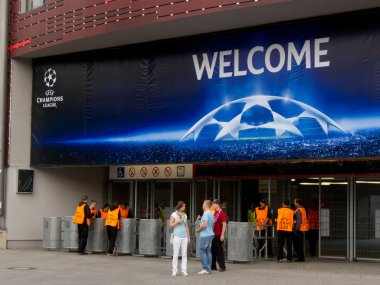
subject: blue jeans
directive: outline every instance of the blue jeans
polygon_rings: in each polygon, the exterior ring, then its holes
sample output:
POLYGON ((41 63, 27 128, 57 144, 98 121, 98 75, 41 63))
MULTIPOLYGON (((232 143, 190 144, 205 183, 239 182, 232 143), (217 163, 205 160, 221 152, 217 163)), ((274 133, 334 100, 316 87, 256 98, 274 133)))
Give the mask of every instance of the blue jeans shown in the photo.
POLYGON ((209 236, 205 237, 200 237, 200 241, 199 250, 202 266, 202 268, 208 272, 211 272, 212 255, 211 252, 212 241, 214 236, 209 236))

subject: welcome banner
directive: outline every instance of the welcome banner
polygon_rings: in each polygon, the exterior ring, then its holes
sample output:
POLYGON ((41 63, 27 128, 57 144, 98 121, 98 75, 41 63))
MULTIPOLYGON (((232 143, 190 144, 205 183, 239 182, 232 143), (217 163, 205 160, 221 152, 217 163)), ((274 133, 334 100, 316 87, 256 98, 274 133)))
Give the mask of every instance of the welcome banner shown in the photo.
POLYGON ((236 161, 379 157, 380 153, 380 34, 379 9, 359 13, 320 18, 302 22, 268 26, 254 29, 178 39, 35 60, 32 113, 32 166, 56 165, 92 165, 236 161))

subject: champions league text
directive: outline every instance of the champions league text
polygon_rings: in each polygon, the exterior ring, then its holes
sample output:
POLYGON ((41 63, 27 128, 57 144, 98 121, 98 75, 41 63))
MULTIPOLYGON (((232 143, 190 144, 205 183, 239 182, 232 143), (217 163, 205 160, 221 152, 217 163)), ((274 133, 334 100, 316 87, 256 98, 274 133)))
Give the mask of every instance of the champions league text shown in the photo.
POLYGON ((329 41, 329 37, 313 39, 312 41, 307 39, 303 44, 302 48, 297 49, 294 43, 290 41, 287 45, 273 44, 266 48, 263 46, 256 46, 251 49, 245 59, 239 49, 219 51, 212 54, 203 53, 199 59, 197 54, 192 55, 194 65, 197 79, 201 80, 205 72, 208 79, 213 79, 214 75, 223 78, 245 76, 249 73, 253 75, 258 75, 268 71, 272 73, 276 73, 282 71, 285 67, 288 72, 296 65, 299 67, 304 60, 306 69, 326 67, 330 67, 330 61, 326 59, 328 51, 325 46, 329 41), (218 63, 219 72, 213 73, 218 63), (245 63, 245 66, 240 66, 241 62, 245 63))

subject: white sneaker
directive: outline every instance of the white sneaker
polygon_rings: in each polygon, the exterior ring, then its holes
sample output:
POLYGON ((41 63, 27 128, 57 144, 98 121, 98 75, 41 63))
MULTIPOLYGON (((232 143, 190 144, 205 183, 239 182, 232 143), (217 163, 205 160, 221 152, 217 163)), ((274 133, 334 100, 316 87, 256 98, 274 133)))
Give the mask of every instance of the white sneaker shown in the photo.
POLYGON ((184 276, 188 276, 188 273, 186 272, 182 272, 183 277, 184 276))
POLYGON ((209 272, 203 269, 201 271, 196 274, 202 275, 205 274, 209 274, 209 272))
POLYGON ((176 275, 175 271, 174 273, 173 271, 172 276, 175 277, 176 275))

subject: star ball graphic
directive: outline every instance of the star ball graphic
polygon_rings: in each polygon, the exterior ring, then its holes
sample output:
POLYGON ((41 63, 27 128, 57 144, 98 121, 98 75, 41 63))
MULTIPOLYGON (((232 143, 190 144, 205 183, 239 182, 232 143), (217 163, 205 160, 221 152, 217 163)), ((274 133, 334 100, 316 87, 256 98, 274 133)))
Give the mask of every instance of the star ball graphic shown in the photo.
MULTIPOLYGON (((304 137, 304 134, 297 124, 301 119, 308 119, 316 121, 325 135, 329 135, 329 126, 333 127, 337 130, 345 133, 344 129, 329 117, 318 110, 304 103, 285 97, 262 95, 257 95, 235 100, 224 104, 213 110, 203 117, 186 132, 181 141, 193 134, 194 142, 198 139, 203 130, 208 126, 217 125, 220 129, 215 136, 214 141, 222 140, 231 137, 235 140, 242 139, 241 132, 254 129, 265 129, 274 130, 276 139, 280 138, 286 134, 300 137, 304 137), (231 107, 233 105, 242 105, 240 112, 229 121, 222 120, 217 118, 219 113, 231 107), (298 114, 288 117, 285 115, 281 114, 279 110, 275 110, 274 104, 272 103, 278 101, 285 103, 290 103, 286 109, 297 107, 298 114), (267 113, 260 111, 260 109, 265 110, 267 113)), ((251 137, 247 139, 255 139, 255 137, 251 137)))

